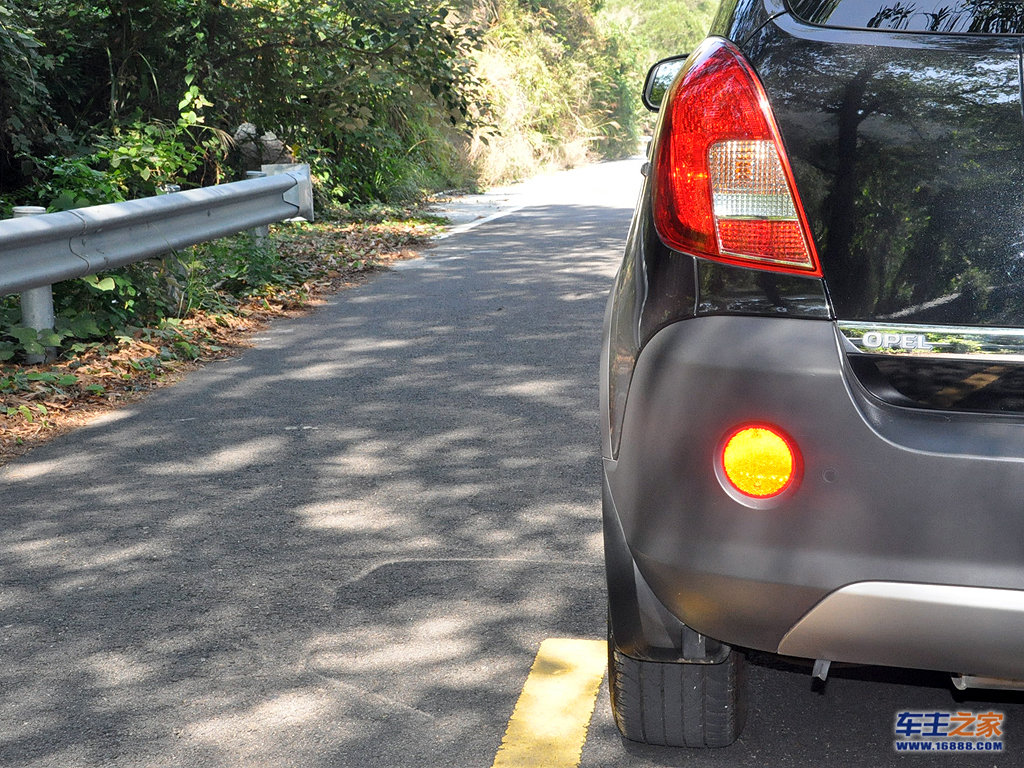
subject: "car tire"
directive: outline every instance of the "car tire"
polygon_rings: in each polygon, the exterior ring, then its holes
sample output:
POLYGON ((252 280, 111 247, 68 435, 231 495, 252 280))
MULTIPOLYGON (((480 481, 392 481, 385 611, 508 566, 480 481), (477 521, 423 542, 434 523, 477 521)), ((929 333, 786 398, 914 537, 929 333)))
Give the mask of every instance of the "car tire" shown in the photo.
POLYGON ((724 662, 718 664, 670 663, 637 660, 619 652, 609 637, 609 684, 612 710, 617 727, 626 739, 653 745, 702 748, 726 747, 738 738, 746 720, 745 660, 742 654, 732 650, 724 662))

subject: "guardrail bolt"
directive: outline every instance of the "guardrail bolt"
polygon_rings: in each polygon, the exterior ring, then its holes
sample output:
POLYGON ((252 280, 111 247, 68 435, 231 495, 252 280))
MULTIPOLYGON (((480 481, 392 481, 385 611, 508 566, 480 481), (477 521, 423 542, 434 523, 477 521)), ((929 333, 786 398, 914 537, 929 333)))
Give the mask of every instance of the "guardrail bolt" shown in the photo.
MULTIPOLYGON (((38 332, 45 331, 53 332, 55 321, 52 288, 52 284, 23 291, 20 295, 20 302, 22 313, 22 325, 34 329, 38 332)), ((53 361, 56 357, 56 349, 52 347, 47 347, 44 354, 26 354, 26 364, 36 364, 53 361)), ((46 214, 46 209, 40 206, 14 206, 13 211, 13 218, 46 214)))
MULTIPOLYGON (((258 247, 265 247, 269 238, 269 225, 262 225, 249 230, 251 236, 258 247)), ((246 179, 262 178, 267 176, 267 173, 260 171, 246 171, 246 179)))

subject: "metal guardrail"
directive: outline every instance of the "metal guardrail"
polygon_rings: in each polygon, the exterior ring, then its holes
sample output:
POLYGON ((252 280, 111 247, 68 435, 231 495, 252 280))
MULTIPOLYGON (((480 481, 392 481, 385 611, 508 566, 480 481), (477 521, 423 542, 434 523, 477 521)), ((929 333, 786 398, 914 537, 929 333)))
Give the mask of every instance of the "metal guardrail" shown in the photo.
POLYGON ((100 272, 285 219, 300 218, 313 221, 312 193, 308 166, 268 166, 269 176, 124 202, 0 221, 0 297, 100 272))

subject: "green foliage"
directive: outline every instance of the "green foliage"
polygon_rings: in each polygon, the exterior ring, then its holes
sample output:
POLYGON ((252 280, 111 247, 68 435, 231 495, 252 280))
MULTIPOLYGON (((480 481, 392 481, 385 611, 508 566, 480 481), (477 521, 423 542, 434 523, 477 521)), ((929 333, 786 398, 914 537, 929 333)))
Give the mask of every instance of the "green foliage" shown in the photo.
POLYGON ((81 330, 90 332, 75 336, 81 338, 113 335, 125 327, 157 322, 170 314, 171 305, 161 280, 162 264, 143 262, 111 271, 102 276, 93 275, 77 280, 67 281, 54 285, 54 304, 57 317, 71 321, 80 318, 87 318, 81 330))
POLYGON ((191 249, 186 257, 177 259, 179 280, 175 284, 179 291, 177 316, 181 317, 193 309, 215 310, 223 306, 227 296, 241 298, 262 295, 272 291, 299 286, 311 276, 308 266, 299 261, 280 258, 276 250, 268 244, 251 240, 247 234, 204 244, 191 249))
POLYGON ((111 202, 124 202, 126 191, 121 180, 92 165, 100 165, 94 156, 82 156, 64 157, 56 155, 47 155, 34 164, 44 180, 31 189, 32 197, 23 194, 22 198, 54 210, 66 210, 111 202))
POLYGON ((602 157, 611 159, 629 156, 637 152, 640 133, 638 114, 640 108, 639 91, 642 57, 641 48, 631 28, 614 18, 598 15, 598 23, 603 32, 602 44, 594 56, 593 70, 595 77, 592 87, 592 103, 605 122, 594 125, 602 137, 597 150, 602 157))
MULTIPOLYGON (((242 142, 230 148, 228 139, 241 124, 254 124, 257 136, 272 132, 301 160, 313 166, 318 204, 404 200, 434 189, 474 186, 470 150, 482 157, 485 181, 527 174, 539 163, 574 164, 592 154, 613 158, 634 151, 638 131, 636 92, 652 28, 669 37, 695 12, 687 0, 670 0, 671 12, 653 0, 639 0, 643 13, 630 15, 625 5, 601 10, 595 0, 458 0, 345 0, 335 3, 282 0, 195 3, 184 0, 73 0, 0 0, 0 56, 9 74, 0 84, 0 116, 9 130, 0 147, 0 196, 21 203, 39 202, 58 209, 152 194, 164 183, 198 185, 235 177, 259 164, 262 145, 242 142), (487 171, 502 153, 511 157, 497 174, 487 171)), ((710 0, 694 0, 702 10, 710 0)))
POLYGON ((7 76, 0 80, 0 118, 6 129, 0 142, 0 197, 62 209, 153 194, 163 184, 201 185, 234 178, 259 164, 262 144, 228 141, 241 124, 254 124, 257 136, 272 132, 297 158, 312 165, 318 204, 404 200, 434 189, 474 186, 473 155, 486 183, 528 175, 544 164, 573 165, 591 156, 616 157, 634 152, 639 131, 637 96, 639 80, 651 57, 691 47, 710 21, 711 0, 519 0, 345 0, 335 3, 282 0, 195 3, 184 0, 0 0, 0 58, 7 76))
POLYGON ((630 90, 635 110, 641 114, 639 119, 640 129, 647 134, 653 128, 654 116, 639 105, 639 92, 647 71, 656 61, 671 56, 691 53, 708 32, 718 5, 717 0, 607 0, 599 16, 604 24, 619 29, 620 38, 630 40, 629 49, 618 56, 618 61, 629 67, 630 90))
POLYGON ((94 147, 91 151, 68 156, 50 154, 34 161, 35 171, 42 179, 21 196, 22 201, 43 205, 53 210, 66 210, 158 194, 163 185, 187 183, 187 178, 208 163, 223 157, 227 144, 223 132, 204 126, 200 109, 211 104, 191 85, 178 105, 180 112, 176 122, 138 121, 116 128, 110 134, 98 134, 93 137, 94 147))
POLYGON ((614 158, 632 154, 638 149, 638 87, 640 51, 629 27, 615 17, 598 12, 592 0, 499 0, 486 8, 485 44, 478 60, 497 128, 493 133, 478 133, 474 151, 486 183, 503 182, 531 175, 543 166, 573 166, 593 156, 614 158))
POLYGON ((207 162, 217 160, 227 148, 227 142, 225 133, 206 129, 199 111, 204 107, 213 106, 199 91, 195 85, 191 85, 178 105, 180 112, 178 119, 173 123, 158 121, 143 122, 137 121, 115 130, 111 136, 97 139, 101 148, 93 155, 95 160, 106 165, 108 181, 124 190, 128 197, 153 196, 165 185, 183 182, 207 162))
POLYGON ((82 340, 104 335, 90 312, 66 311, 55 319, 55 329, 39 331, 22 325, 20 309, 11 297, 0 303, 0 362, 7 361, 26 354, 41 355, 49 348, 60 348, 68 338, 82 340))
POLYGON ((689 54, 707 34, 718 6, 714 0, 607 0, 602 13, 603 17, 616 19, 617 23, 628 30, 629 35, 636 43, 641 53, 641 65, 643 72, 656 61, 669 56, 689 54))
POLYGON ((195 247, 157 261, 145 261, 98 275, 57 283, 54 288, 55 330, 41 333, 22 325, 17 299, 11 296, 0 302, 0 362, 22 357, 27 354, 42 354, 47 346, 71 353, 83 351, 77 345, 84 342, 93 343, 131 335, 141 328, 158 329, 198 309, 217 311, 228 309, 240 299, 276 289, 298 287, 310 276, 308 267, 299 262, 282 259, 273 247, 254 243, 247 233, 195 247))
POLYGON ((0 28, 0 56, 11 70, 26 77, 10 79, 0 118, 35 121, 32 130, 22 125, 0 155, 16 171, 0 177, 0 194, 24 188, 18 202, 43 199, 62 208, 114 191, 127 198, 150 194, 163 182, 210 184, 226 174, 236 179, 245 165, 260 162, 243 146, 226 159, 226 138, 245 122, 276 134, 302 159, 330 170, 329 197, 338 200, 396 199, 421 194, 426 187, 463 181, 466 163, 450 163, 452 139, 468 125, 477 93, 470 54, 477 37, 444 3, 433 0, 355 0, 317 4, 299 0, 253 0, 243 3, 195 3, 182 0, 145 0, 136 4, 109 0, 1 0, 17 7, 17 20, 0 28), (106 190, 91 178, 89 170, 107 174, 106 190), (426 125, 438 140, 422 142, 426 125))
POLYGON ((53 58, 43 53, 41 43, 32 27, 35 21, 34 16, 19 3, 3 0, 0 4, 0 65, 4 74, 0 79, 0 123, 3 127, 0 160, 5 168, 10 168, 15 156, 28 152, 33 147, 53 139, 49 131, 52 115, 50 104, 50 93, 45 83, 46 71, 53 67, 53 58))

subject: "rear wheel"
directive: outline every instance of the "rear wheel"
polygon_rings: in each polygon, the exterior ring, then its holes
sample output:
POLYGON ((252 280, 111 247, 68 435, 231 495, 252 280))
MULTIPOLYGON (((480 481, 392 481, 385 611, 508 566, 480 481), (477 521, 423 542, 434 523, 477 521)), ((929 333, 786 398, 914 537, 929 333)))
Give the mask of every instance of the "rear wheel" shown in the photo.
POLYGON ((637 660, 620 653, 609 637, 609 683, 612 709, 617 726, 625 738, 653 745, 699 747, 725 747, 737 739, 745 723, 746 709, 744 656, 733 650, 724 662, 718 664, 668 663, 637 660))

